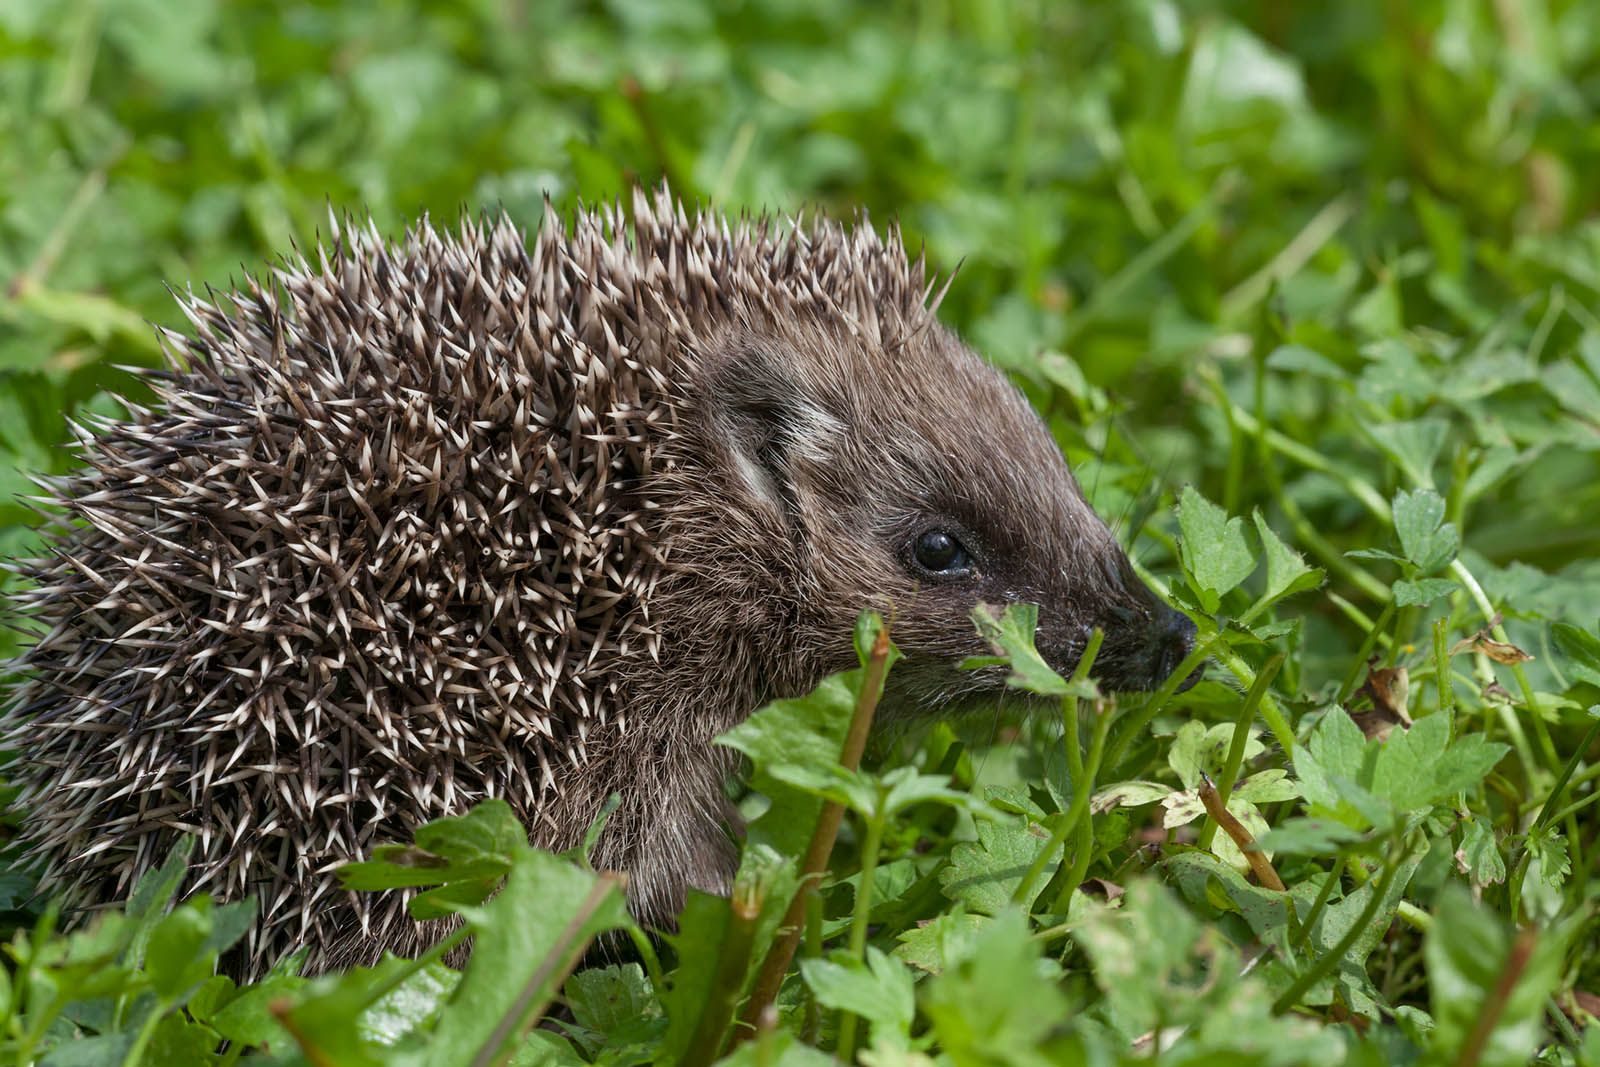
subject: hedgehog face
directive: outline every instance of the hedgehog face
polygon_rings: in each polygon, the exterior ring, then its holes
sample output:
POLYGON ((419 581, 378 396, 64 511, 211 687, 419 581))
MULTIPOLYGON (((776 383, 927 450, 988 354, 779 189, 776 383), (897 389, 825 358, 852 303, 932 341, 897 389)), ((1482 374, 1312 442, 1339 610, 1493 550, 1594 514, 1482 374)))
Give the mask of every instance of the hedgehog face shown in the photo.
POLYGON ((783 532, 790 584, 770 594, 796 598, 780 659, 810 648, 834 648, 827 669, 849 665, 848 649, 838 649, 856 612, 868 606, 885 612, 906 659, 890 679, 889 712, 950 711, 981 703, 1005 687, 1003 671, 959 671, 959 659, 987 652, 970 619, 974 606, 1032 603, 1040 607, 1037 647, 1060 673, 1071 672, 1095 627, 1106 633, 1093 673, 1108 690, 1147 690, 1159 686, 1193 647, 1194 627, 1187 617, 1166 606, 1137 576, 1108 528, 1087 504, 1056 443, 1018 390, 930 318, 889 346, 873 346, 826 322, 787 323, 770 336, 738 337, 714 392, 734 471, 733 488, 783 532))

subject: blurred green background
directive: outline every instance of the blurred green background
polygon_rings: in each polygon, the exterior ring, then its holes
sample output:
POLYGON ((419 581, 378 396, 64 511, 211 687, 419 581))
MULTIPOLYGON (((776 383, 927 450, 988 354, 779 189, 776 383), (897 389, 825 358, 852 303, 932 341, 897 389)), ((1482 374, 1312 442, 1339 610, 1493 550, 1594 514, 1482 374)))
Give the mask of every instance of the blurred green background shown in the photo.
MULTIPOLYGON (((835 0, 291 3, 196 0, 5 0, 0 22, 0 552, 28 549, 25 473, 64 470, 73 411, 112 411, 127 366, 160 359, 149 322, 177 323, 168 284, 223 287, 326 228, 329 210, 368 212, 391 234, 425 211, 438 220, 497 207, 534 226, 547 193, 563 209, 667 178, 681 196, 733 209, 868 211, 877 224, 896 218, 940 270, 961 269, 941 316, 1022 381, 1047 413, 1101 508, 1138 542, 1143 560, 1162 570, 1171 486, 1191 481, 1237 514, 1257 506, 1335 573, 1334 590, 1359 601, 1363 588, 1338 567, 1344 549, 1385 543, 1388 532, 1352 500, 1342 479, 1358 478, 1384 495, 1409 482, 1438 480, 1487 589, 1513 611, 1592 624, 1600 613, 1600 126, 1600 6, 1581 0, 1304 4, 1140 1, 845 3, 835 0), (1258 456, 1240 416, 1264 421, 1328 469, 1258 456)), ((1344 655, 1363 635, 1325 605, 1312 608, 1308 647, 1344 655)))

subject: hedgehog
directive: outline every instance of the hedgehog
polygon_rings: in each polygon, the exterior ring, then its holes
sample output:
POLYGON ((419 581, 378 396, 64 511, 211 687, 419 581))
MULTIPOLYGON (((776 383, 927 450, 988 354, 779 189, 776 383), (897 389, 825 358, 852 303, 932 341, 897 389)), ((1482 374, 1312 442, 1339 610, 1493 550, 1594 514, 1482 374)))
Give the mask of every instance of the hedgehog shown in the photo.
POLYGON ((161 330, 165 366, 140 373, 152 398, 76 430, 83 467, 44 484, 45 557, 17 565, 27 580, 16 601, 36 639, 19 657, 3 725, 31 849, 46 885, 88 909, 117 901, 186 834, 197 839, 184 890, 259 902, 243 968, 254 973, 296 948, 312 972, 421 951, 430 938, 397 894, 357 894, 340 888, 337 866, 491 796, 510 803, 539 847, 570 848, 615 797, 592 862, 626 874, 630 906, 644 924, 667 926, 690 888, 726 892, 736 860, 737 820, 726 798, 737 755, 711 742, 769 700, 802 694, 854 661, 851 624, 864 608, 890 612, 903 658, 891 674, 880 716, 901 721, 993 705, 1005 672, 955 667, 985 649, 969 618, 975 605, 1038 604, 1037 647, 1057 670, 1071 670, 1095 627, 1105 634, 1094 672, 1113 691, 1159 686, 1193 647, 1194 626, 1136 577, 1116 537, 1088 504, 1052 436, 1019 389, 936 320, 940 291, 894 227, 690 212, 665 189, 563 219, 549 206, 532 242, 504 217, 469 218, 447 233, 423 220, 396 243, 347 218, 308 259, 298 253, 230 294, 180 297, 190 330, 161 330))

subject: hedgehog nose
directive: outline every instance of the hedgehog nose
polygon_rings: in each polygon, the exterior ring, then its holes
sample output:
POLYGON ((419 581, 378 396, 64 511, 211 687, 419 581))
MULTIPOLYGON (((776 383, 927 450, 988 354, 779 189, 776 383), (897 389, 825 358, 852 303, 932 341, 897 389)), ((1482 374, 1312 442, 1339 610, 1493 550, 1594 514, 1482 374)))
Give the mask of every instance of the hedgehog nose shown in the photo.
MULTIPOLYGON (((1196 625, 1186 614, 1163 605, 1161 618, 1156 624, 1155 640, 1156 648, 1156 676, 1153 680, 1156 685, 1163 684, 1193 650, 1197 633, 1196 625)), ((1179 692, 1185 691, 1198 682, 1203 674, 1203 665, 1184 679, 1178 688, 1179 692)))

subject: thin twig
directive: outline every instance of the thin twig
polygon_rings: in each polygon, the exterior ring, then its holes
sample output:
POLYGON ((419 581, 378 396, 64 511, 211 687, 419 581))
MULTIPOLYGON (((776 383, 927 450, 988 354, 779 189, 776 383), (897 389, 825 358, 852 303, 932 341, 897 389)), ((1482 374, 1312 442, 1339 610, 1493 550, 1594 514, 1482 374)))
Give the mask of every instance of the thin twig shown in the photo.
POLYGON ((1286 887, 1265 854, 1255 847, 1253 835, 1226 807, 1209 775, 1202 771, 1202 781, 1197 793, 1211 819, 1227 833, 1241 851, 1260 884, 1267 888, 1280 892, 1286 892, 1286 887))
MULTIPOLYGON (((824 802, 813 834, 803 860, 799 886, 781 924, 782 933, 775 941, 763 964, 734 1034, 733 1045, 738 1045, 756 1032, 764 1010, 776 997, 802 935, 807 900, 816 890, 826 869, 844 812, 844 805, 832 800, 824 802)), ((855 711, 840 757, 840 765, 851 771, 858 769, 882 690, 890 648, 887 627, 880 629, 869 655, 855 711)))
POLYGON ((1531 959, 1537 943, 1537 930, 1532 927, 1525 927, 1518 931, 1509 951, 1506 963, 1493 989, 1488 993, 1472 1030, 1455 1061, 1455 1067, 1475 1067, 1504 1012, 1509 999, 1531 959))

